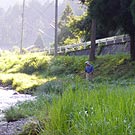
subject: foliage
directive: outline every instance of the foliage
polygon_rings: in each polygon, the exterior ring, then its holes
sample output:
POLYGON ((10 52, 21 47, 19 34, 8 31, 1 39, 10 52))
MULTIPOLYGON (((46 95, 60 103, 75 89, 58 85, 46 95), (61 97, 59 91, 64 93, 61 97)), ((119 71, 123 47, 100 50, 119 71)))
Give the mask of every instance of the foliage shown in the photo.
POLYGON ((46 115, 45 114, 47 110, 47 107, 48 105, 51 100, 49 100, 53 97, 45 95, 41 95, 39 96, 32 101, 26 101, 22 103, 17 103, 15 106, 10 108, 5 111, 5 117, 7 121, 13 121, 18 120, 22 118, 33 117, 38 117, 40 120, 40 116, 42 115, 46 115), (42 112, 42 114, 40 114, 41 111, 46 111, 44 113, 42 112))
POLYGON ((65 80, 59 79, 60 80, 56 79, 54 80, 52 80, 47 82, 43 84, 36 88, 38 89, 36 89, 38 94, 39 91, 39 93, 46 94, 53 94, 51 93, 61 95, 66 88, 66 83, 63 81, 65 80))
MULTIPOLYGON (((133 126, 134 128, 134 121, 133 117, 134 111, 134 99, 135 101, 134 92, 134 84, 127 84, 128 81, 119 82, 115 81, 111 83, 106 81, 101 83, 93 83, 85 81, 80 78, 76 77, 77 78, 73 78, 67 87, 67 90, 59 97, 54 96, 51 100, 47 100, 47 96, 44 97, 43 94, 38 99, 33 102, 27 102, 19 105, 15 108, 14 112, 18 113, 17 115, 21 114, 25 116, 33 116, 38 119, 41 123, 35 124, 32 126, 33 122, 25 126, 24 132, 31 133, 31 131, 35 131, 33 127, 34 126, 42 135, 46 134, 50 135, 65 134, 95 134, 102 133, 102 134, 106 133, 111 135, 119 133, 134 133, 133 126)), ((15 115, 12 115, 11 118, 14 117, 15 115)))
POLYGON ((44 56, 44 54, 40 53, 27 54, 21 55, 15 54, 5 53, 1 55, 0 60, 2 66, 0 67, 3 72, 1 72, 0 77, 1 83, 5 85, 12 85, 12 87, 18 91, 23 92, 30 91, 35 89, 39 86, 43 84, 47 81, 52 81, 50 80, 55 78, 53 76, 55 76, 66 75, 72 73, 78 73, 82 70, 84 62, 85 62, 86 58, 84 57, 78 59, 78 57, 60 56, 56 58, 55 58, 48 56, 44 56), (53 77, 51 78, 43 79, 48 75, 52 76, 53 77), (22 73, 19 72, 24 72, 22 73))
POLYGON ((47 69, 47 61, 45 57, 38 57, 34 56, 36 57, 31 56, 33 57, 28 57, 28 59, 24 58, 26 59, 22 59, 22 61, 23 65, 21 65, 20 72, 30 74, 34 73, 33 72, 45 70, 47 69))
POLYGON ((71 7, 69 6, 71 5, 67 5, 65 9, 66 10, 64 10, 59 22, 58 26, 60 30, 59 34, 58 35, 58 39, 59 45, 63 45, 65 40, 65 39, 71 37, 69 38, 74 38, 75 37, 71 32, 67 24, 67 23, 71 22, 70 21, 73 17, 73 12, 71 7))
POLYGON ((135 72, 134 65, 135 67, 135 62, 129 61, 129 55, 120 54, 113 56, 115 55, 98 56, 95 62, 92 62, 95 70, 94 73, 94 81, 92 82, 87 81, 83 78, 84 72, 84 63, 87 59, 87 57, 65 56, 51 57, 51 59, 48 59, 47 71, 48 73, 39 72, 38 74, 36 70, 35 76, 31 76, 28 74, 21 74, 17 73, 6 75, 7 74, 0 75, 1 81, 5 81, 12 79, 12 84, 17 77, 16 82, 21 84, 17 87, 22 90, 21 86, 25 86, 29 81, 30 85, 32 79, 32 85, 27 87, 32 88, 36 84, 35 80, 37 81, 39 86, 33 89, 37 91, 36 93, 37 99, 31 102, 25 102, 22 104, 18 104, 14 107, 10 108, 6 113, 6 117, 8 121, 13 121, 22 118, 32 117, 39 121, 37 123, 33 122, 25 126, 23 133, 29 134, 36 133, 44 135, 75 134, 79 135, 92 134, 109 134, 111 135, 119 133, 122 134, 123 132, 129 134, 129 133, 134 134, 134 115, 135 111, 134 106, 135 99, 134 94, 135 96, 134 90, 135 86, 134 79, 135 72), (54 80, 48 79, 44 80, 44 76, 53 76, 54 80), (22 81, 23 78, 25 78, 26 82, 22 81), (62 73, 59 68, 60 67, 62 68, 62 73))
POLYGON ((132 0, 132 2, 130 6, 131 13, 133 18, 134 26, 135 24, 135 0, 132 0))
POLYGON ((132 61, 133 60, 135 60, 135 52, 134 41, 135 43, 134 34, 135 29, 134 20, 134 12, 133 14, 134 8, 134 2, 127 0, 107 0, 109 1, 103 0, 95 0, 90 3, 89 5, 89 9, 91 14, 90 15, 94 17, 97 21, 98 25, 99 24, 109 31, 116 31, 120 30, 128 34, 129 34, 130 38, 130 46, 131 50, 130 52, 132 61))
POLYGON ((39 34, 34 44, 35 46, 42 49, 43 47, 44 49, 44 42, 42 38, 42 36, 43 35, 39 34))
POLYGON ((62 29, 66 24, 69 20, 69 17, 72 16, 73 16, 73 11, 71 7, 69 6, 71 5, 67 5, 65 9, 66 10, 64 10, 59 22, 59 28, 62 29))
POLYGON ((25 135, 29 134, 30 135, 38 135, 42 128, 42 127, 38 121, 33 119, 33 120, 28 121, 25 125, 24 124, 23 130, 20 134, 19 132, 19 135, 25 135))
MULTIPOLYGON (((135 48, 134 46, 135 40, 134 36, 135 32, 135 10, 135 1, 133 0, 132 1, 126 0, 107 0, 109 1, 103 0, 81 0, 81 1, 84 5, 85 1, 88 8, 87 9, 87 14, 85 18, 84 19, 85 22, 88 18, 96 20, 96 24, 97 28, 96 33, 96 38, 100 38, 108 36, 117 35, 123 33, 129 34, 130 38, 130 48, 131 60, 135 60, 135 48)), ((90 31, 90 29, 86 29, 86 33, 90 31)), ((89 23, 91 22, 90 20, 89 23)), ((86 35, 88 35, 87 33, 86 35)))
POLYGON ((70 45, 75 44, 79 42, 80 38, 77 39, 73 38, 75 39, 69 38, 68 38, 64 41, 64 45, 70 45))
MULTIPOLYGON (((120 54, 117 55, 113 56, 114 55, 100 56, 99 56, 98 60, 97 58, 94 68, 95 66, 95 76, 99 76, 103 78, 107 78, 105 79, 111 80, 124 79, 133 78, 134 74, 134 68, 133 68, 135 63, 130 61, 129 59, 130 59, 128 55, 120 54)), ((95 79, 97 79, 96 77, 95 79)))
POLYGON ((33 90, 38 86, 47 81, 46 79, 40 79, 37 77, 33 75, 34 76, 28 76, 30 75, 19 73, 15 73, 17 74, 0 74, 0 79, 3 85, 5 86, 12 85, 12 88, 16 90, 16 91, 23 92, 29 91, 29 93, 32 89, 33 90))
POLYGON ((50 56, 47 56, 43 53, 27 53, 23 55, 20 55, 8 52, 5 52, 1 54, 0 61, 1 65, 0 69, 2 72, 13 73, 21 72, 23 73, 32 74, 33 72, 46 70, 47 68, 47 64, 51 58, 50 56))
POLYGON ((76 16, 73 18, 72 19, 69 23, 69 27, 71 30, 73 34, 74 32, 74 35, 78 35, 82 40, 83 41, 89 41, 90 39, 90 34, 91 20, 89 16, 88 17, 87 13, 85 13, 81 16, 76 16))
POLYGON ((97 51, 97 55, 100 55, 102 51, 103 47, 104 49, 105 43, 100 43, 99 42, 98 47, 96 51, 97 51))
POLYGON ((5 112, 5 117, 8 122, 11 122, 16 121, 22 118, 25 118, 26 116, 20 112, 18 112, 18 109, 13 108, 15 107, 11 107, 6 111, 5 112))
POLYGON ((86 59, 86 57, 82 57, 72 56, 74 57, 66 56, 59 56, 59 57, 52 59, 52 60, 49 67, 48 71, 49 75, 59 75, 63 74, 62 75, 70 74, 74 73, 72 74, 79 73, 84 67, 84 63, 86 59))
POLYGON ((134 31, 133 18, 132 16, 134 16, 134 1, 130 2, 127 0, 122 1, 120 0, 113 0, 115 1, 108 0, 110 1, 102 0, 88 0, 84 1, 82 0, 82 3, 86 2, 87 7, 87 15, 85 19, 83 20, 87 20, 88 16, 89 18, 93 18, 94 17, 97 21, 97 37, 104 37, 110 35, 115 34, 120 30, 130 34, 131 33, 134 31), (130 28, 128 27, 131 26, 130 28), (127 20, 129 21, 126 21, 127 20))
MULTIPOLYGON (((68 74, 78 75, 76 74, 81 75, 84 79, 84 63, 89 59, 85 56, 59 56, 55 58, 55 57, 44 56, 44 54, 38 54, 27 54, 23 55, 11 54, 2 54, 0 58, 1 67, 1 71, 3 67, 4 72, 1 72, 0 77, 0 82, 6 86, 8 85, 12 85, 12 87, 18 91, 23 92, 29 91, 30 92, 39 88, 40 84, 41 85, 40 89, 44 87, 49 87, 44 89, 49 89, 50 86, 50 91, 52 91, 51 88, 56 90, 56 86, 52 87, 53 85, 57 85, 57 78, 55 77, 60 77, 70 75, 68 74), (23 72, 25 73, 18 73, 20 72, 24 71, 23 72), (47 83, 45 82, 50 81, 47 83), (33 65, 31 64, 34 63, 33 65)), ((116 55, 98 56, 95 62, 92 62, 93 65, 95 70, 94 74, 95 78, 95 81, 97 81, 109 79, 122 79, 133 78, 135 73, 134 68, 135 63, 130 61, 128 55, 125 55, 120 54, 116 55)), ((59 89, 63 91, 59 85, 59 83, 64 83, 62 82, 61 81, 58 83, 58 89, 59 89)))
POLYGON ((118 134, 122 134, 123 132, 128 134, 130 133, 134 134, 134 121, 133 116, 135 109, 133 109, 134 107, 134 103, 135 99, 134 94, 134 86, 121 87, 120 85, 110 85, 106 83, 104 84, 95 84, 87 83, 89 84, 84 83, 84 86, 82 82, 83 81, 78 80, 78 82, 74 85, 78 86, 76 90, 75 91, 71 88, 63 94, 63 97, 55 100, 54 98, 54 101, 49 111, 49 115, 50 121, 47 122, 44 130, 42 134, 46 135, 46 134, 50 135, 65 134, 69 135, 72 134, 82 135, 89 134, 111 134, 109 135, 118 134))

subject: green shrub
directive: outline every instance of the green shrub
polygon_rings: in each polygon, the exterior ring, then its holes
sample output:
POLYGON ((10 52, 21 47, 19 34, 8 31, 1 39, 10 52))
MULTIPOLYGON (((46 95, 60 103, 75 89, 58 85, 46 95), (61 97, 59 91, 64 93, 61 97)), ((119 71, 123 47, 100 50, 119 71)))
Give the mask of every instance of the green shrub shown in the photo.
POLYGON ((37 71, 39 72, 43 70, 45 71, 47 68, 47 67, 49 60, 50 62, 51 56, 47 56, 43 53, 27 53, 22 55, 6 52, 7 53, 2 53, 2 54, 0 58, 0 63, 1 65, 0 70, 4 72, 11 73, 24 72, 22 73, 32 74, 33 72, 37 72, 37 71))
POLYGON ((59 57, 52 59, 50 64, 48 68, 49 72, 49 75, 54 74, 52 75, 67 74, 65 75, 69 74, 73 74, 78 73, 83 70, 85 65, 84 64, 86 60, 86 57, 82 57, 72 56, 74 57, 70 56, 59 56, 59 57))
POLYGON ((48 65, 47 67, 48 63, 47 60, 43 59, 45 58, 43 56, 40 60, 40 56, 39 58, 35 57, 31 57, 33 58, 30 58, 26 60, 24 60, 24 63, 22 60, 22 64, 23 63, 20 70, 20 72, 28 74, 31 74, 37 71, 39 72, 47 69, 48 65))
POLYGON ((40 91, 41 93, 48 94, 55 94, 62 95, 62 93, 66 90, 67 86, 68 86, 64 80, 60 79, 56 80, 58 79, 50 81, 49 81, 45 83, 38 87, 37 86, 37 91, 40 91))
POLYGON ((17 74, 0 74, 0 79, 2 83, 3 84, 7 86, 10 85, 12 85, 13 89, 15 89, 15 90, 23 93, 24 92, 27 90, 28 90, 32 91, 31 90, 36 88, 38 86, 47 81, 46 79, 42 80, 44 79, 40 79, 33 75, 29 76, 30 75, 19 73, 15 73, 17 74))

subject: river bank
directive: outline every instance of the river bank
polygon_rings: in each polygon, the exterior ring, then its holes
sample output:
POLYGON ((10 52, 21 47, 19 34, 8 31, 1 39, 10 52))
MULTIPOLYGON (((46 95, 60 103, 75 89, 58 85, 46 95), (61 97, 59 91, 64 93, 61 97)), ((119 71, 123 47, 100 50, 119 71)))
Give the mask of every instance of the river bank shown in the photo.
POLYGON ((4 87, 0 86, 0 135, 17 135, 18 133, 22 131, 23 127, 29 120, 30 119, 22 119, 17 121, 11 122, 7 122, 5 118, 4 117, 4 111, 19 102, 19 103, 22 102, 29 100, 34 100, 35 98, 36 97, 26 94, 21 94, 11 89, 11 87, 4 87))
POLYGON ((23 128, 24 125, 28 122, 30 121, 27 119, 22 119, 17 121, 11 122, 9 122, 9 123, 5 121, 1 122, 0 123, 0 135, 17 135, 22 132, 23 128))

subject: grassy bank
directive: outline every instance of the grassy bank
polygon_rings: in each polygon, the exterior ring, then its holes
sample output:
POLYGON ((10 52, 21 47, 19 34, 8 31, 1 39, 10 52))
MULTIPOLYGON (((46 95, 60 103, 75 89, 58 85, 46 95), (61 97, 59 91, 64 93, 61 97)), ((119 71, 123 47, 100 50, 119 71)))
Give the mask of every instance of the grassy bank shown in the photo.
POLYGON ((92 62, 95 70, 94 73, 94 81, 90 82, 85 80, 84 68, 84 62, 89 59, 85 56, 78 57, 74 56, 59 56, 55 58, 54 57, 46 56, 42 53, 38 53, 36 54, 31 54, 21 55, 12 54, 12 57, 16 57, 15 62, 12 58, 5 54, 1 55, 0 60, 1 64, 4 63, 9 62, 9 65, 5 64, 1 70, 0 79, 2 83, 6 85, 10 85, 18 91, 32 93, 37 95, 37 100, 33 102, 26 102, 22 104, 18 104, 15 108, 12 108, 6 112, 6 116, 7 120, 16 120, 20 118, 30 117, 30 116, 39 121, 36 125, 36 127, 31 125, 26 125, 22 134, 59 135, 95 135, 99 134, 104 135, 122 135, 135 134, 135 121, 134 117, 135 111, 134 105, 135 101, 135 91, 134 93, 135 85, 134 81, 135 71, 135 62, 131 62, 128 55, 117 55, 113 56, 111 55, 98 57, 95 62, 92 62), (18 79, 20 75, 20 79, 18 79))
POLYGON ((107 134, 112 135, 116 134, 114 135, 125 134, 123 135, 131 134, 135 134, 135 129, 134 131, 135 126, 134 122, 135 122, 134 116, 135 110, 134 106, 135 100, 135 91, 134 93, 135 86, 121 87, 120 85, 116 86, 117 85, 100 84, 96 84, 95 83, 94 88, 90 89, 86 86, 82 86, 78 87, 75 91, 73 89, 69 89, 69 91, 64 92, 63 97, 58 100, 59 99, 54 99, 48 111, 48 117, 50 118, 46 123, 45 128, 42 134, 45 135, 63 135, 61 134, 68 135, 96 135, 98 134, 103 135, 107 134))
MULTIPOLYGON (((104 82, 100 83, 95 83, 87 82, 80 78, 76 77, 71 80, 71 83, 67 86, 63 86, 64 91, 62 95, 57 93, 43 94, 43 92, 35 102, 26 102, 11 109, 7 114, 7 118, 10 119, 21 117, 28 117, 30 116, 39 120, 39 122, 36 126, 28 126, 24 128, 24 132, 22 133, 28 134, 28 127, 29 127, 29 132, 41 135, 88 135, 90 134, 95 135, 99 134, 104 135, 106 134, 113 135, 125 134, 123 135, 135 134, 135 121, 134 117, 135 111, 135 90, 134 92, 135 86, 133 83, 129 85, 122 83, 112 83, 112 84, 104 82)), ((55 87, 53 90, 56 91, 55 87)))
POLYGON ((61 56, 56 58, 51 56, 47 56, 43 53, 30 53, 22 55, 18 55, 13 53, 5 52, 1 54, 0 61, 1 66, 0 69, 0 82, 4 85, 10 85, 15 89, 18 91, 23 92, 28 91, 32 89, 36 89, 38 86, 43 85, 48 81, 53 80, 60 77, 66 76, 70 74, 75 74, 79 73, 83 70, 84 66, 84 63, 87 58, 85 57, 75 57, 68 57, 70 56, 65 57, 61 56))
MULTIPOLYGON (((5 52, 1 54, 0 61, 1 66, 0 69, 1 73, 0 74, 0 82, 4 85, 12 85, 12 87, 18 91, 25 92, 30 90, 35 89, 39 86, 46 84, 46 82, 59 78, 66 77, 72 75, 77 75, 83 78, 85 77, 84 71, 85 61, 89 58, 85 56, 59 56, 57 57, 47 56, 43 53, 34 53, 32 54, 30 53, 22 55, 18 55, 13 53, 5 52)), ((106 81, 119 80, 130 79, 134 79, 135 73, 135 62, 131 62, 128 55, 118 54, 120 55, 109 55, 97 57, 96 61, 95 62, 91 62, 93 65, 95 70, 94 73, 94 78, 96 82, 106 81)))

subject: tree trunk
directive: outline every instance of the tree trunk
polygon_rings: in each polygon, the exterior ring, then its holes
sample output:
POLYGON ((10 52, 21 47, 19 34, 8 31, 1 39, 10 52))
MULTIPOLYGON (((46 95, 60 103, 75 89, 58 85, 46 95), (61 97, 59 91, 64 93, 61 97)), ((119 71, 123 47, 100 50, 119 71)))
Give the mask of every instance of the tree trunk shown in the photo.
POLYGON ((92 19, 91 32, 91 45, 89 59, 90 61, 94 61, 95 59, 95 51, 96 41, 95 43, 96 39, 96 20, 94 19, 92 19))
POLYGON ((135 61, 135 33, 131 33, 133 34, 130 34, 130 50, 131 60, 134 61, 135 61))

